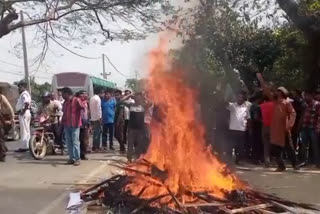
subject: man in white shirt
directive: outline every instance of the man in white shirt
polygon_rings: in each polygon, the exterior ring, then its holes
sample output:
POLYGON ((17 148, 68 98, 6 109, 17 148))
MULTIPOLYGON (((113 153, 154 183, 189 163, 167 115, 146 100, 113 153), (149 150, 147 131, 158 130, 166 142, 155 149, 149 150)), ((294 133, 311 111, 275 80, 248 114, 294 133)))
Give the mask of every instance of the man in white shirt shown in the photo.
POLYGON ((249 108, 250 110, 251 103, 246 101, 246 93, 244 92, 240 92, 237 97, 237 102, 233 102, 229 104, 227 108, 230 112, 230 117, 229 126, 231 145, 228 149, 227 153, 231 158, 233 147, 235 150, 235 154, 236 158, 235 163, 238 164, 243 155, 244 147, 246 137, 247 124, 250 117, 249 108))
POLYGON ((100 149, 101 135, 101 122, 102 116, 101 99, 104 95, 104 91, 102 90, 98 91, 95 91, 95 95, 90 99, 89 105, 91 121, 92 126, 93 130, 93 144, 92 151, 96 151, 100 149))
POLYGON ((28 151, 30 138, 31 137, 30 128, 31 114, 30 110, 31 102, 31 97, 29 93, 26 89, 27 88, 27 84, 23 81, 21 81, 18 85, 20 96, 16 105, 16 110, 19 114, 19 118, 21 143, 20 148, 14 152, 24 152, 28 151))

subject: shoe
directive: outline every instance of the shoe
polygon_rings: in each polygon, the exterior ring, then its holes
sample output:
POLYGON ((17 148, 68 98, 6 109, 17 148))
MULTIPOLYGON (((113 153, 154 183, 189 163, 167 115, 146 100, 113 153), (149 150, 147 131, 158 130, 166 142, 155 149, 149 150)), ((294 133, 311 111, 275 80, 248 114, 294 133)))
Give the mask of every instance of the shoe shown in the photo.
POLYGON ((84 157, 81 157, 81 160, 89 160, 86 156, 82 156, 84 157))
POLYGON ((13 152, 19 153, 23 153, 28 151, 28 149, 24 149, 20 148, 18 149, 13 152))
POLYGON ((277 172, 283 172, 287 169, 285 168, 278 168, 274 171, 277 172))
POLYGON ((265 169, 266 168, 269 168, 270 166, 270 162, 269 164, 268 162, 264 164, 265 169))
POLYGON ((109 149, 113 151, 115 150, 112 145, 111 147, 110 145, 109 149))
POLYGON ((0 157, 0 162, 5 162, 6 161, 6 157, 4 156, 2 157, 0 157))
POLYGON ((73 160, 68 160, 66 164, 69 165, 75 164, 73 163, 76 161, 73 160))
POLYGON ((80 161, 78 160, 74 162, 73 165, 76 166, 80 166, 80 161))
POLYGON ((306 167, 307 166, 307 162, 303 162, 297 165, 297 166, 301 168, 302 167, 306 167))

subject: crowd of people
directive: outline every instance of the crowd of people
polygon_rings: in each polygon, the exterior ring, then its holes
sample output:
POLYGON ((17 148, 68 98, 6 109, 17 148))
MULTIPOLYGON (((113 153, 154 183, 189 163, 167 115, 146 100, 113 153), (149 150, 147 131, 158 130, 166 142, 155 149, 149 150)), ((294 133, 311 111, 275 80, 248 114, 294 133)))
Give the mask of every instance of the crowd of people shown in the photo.
MULTIPOLYGON (((277 172, 286 170, 284 159, 288 159, 295 170, 305 166, 313 164, 320 169, 320 93, 307 90, 303 91, 295 90, 290 92, 284 87, 276 87, 263 79, 262 75, 258 73, 257 77, 261 87, 248 98, 247 93, 243 91, 238 92, 235 102, 228 102, 217 99, 212 102, 217 102, 216 115, 216 130, 214 148, 218 155, 227 162, 235 158, 235 163, 240 164, 244 161, 251 160, 256 164, 263 164, 268 168, 274 160, 277 164, 277 172)), ((87 92, 82 90, 75 93, 69 88, 63 88, 56 94, 47 92, 43 94, 42 104, 37 115, 43 117, 42 122, 50 123, 50 130, 55 135, 55 145, 61 145, 61 149, 66 145, 69 157, 68 164, 80 165, 80 160, 88 160, 87 154, 91 152, 102 152, 108 150, 114 151, 114 137, 119 144, 120 153, 126 153, 129 163, 146 152, 151 138, 150 125, 154 113, 155 107, 149 99, 147 93, 132 93, 128 90, 123 92, 119 90, 113 91, 96 90, 94 96, 89 98, 87 92), (92 131, 92 141, 89 139, 92 131)), ((21 135, 20 146, 15 152, 25 152, 29 150, 31 111, 30 113, 31 97, 26 88, 26 84, 22 82, 18 84, 20 95, 16 107, 19 118, 21 135)), ((1 94, 0 99, 0 161, 5 161, 5 155, 7 150, 3 133, 14 123, 14 111, 6 97, 1 94)))
POLYGON ((297 90, 290 92, 284 87, 277 87, 265 81, 259 72, 256 76, 260 83, 260 88, 254 92, 249 99, 246 92, 240 91, 237 96, 236 102, 222 102, 216 110, 217 120, 215 146, 219 154, 228 161, 232 160, 233 150, 236 164, 241 164, 241 162, 251 160, 256 164, 260 164, 264 163, 265 167, 269 167, 273 158, 278 166, 276 171, 285 171, 286 169, 284 158, 288 159, 295 170, 305 166, 314 164, 318 168, 320 168, 320 158, 319 154, 320 136, 320 105, 319 94, 315 91, 311 91, 307 90, 303 91, 297 90), (229 120, 226 120, 227 115, 229 115, 229 120))
MULTIPOLYGON (((42 95, 42 103, 35 117, 43 124, 47 124, 48 130, 54 134, 55 138, 55 145, 60 145, 62 150, 66 144, 69 157, 68 164, 72 164, 76 166, 80 166, 80 160, 88 160, 87 154, 91 152, 102 152, 108 150, 114 150, 114 137, 119 144, 120 152, 125 153, 127 148, 127 157, 129 162, 146 152, 150 139, 149 125, 151 121, 153 105, 148 99, 146 93, 137 93, 133 94, 130 90, 126 90, 123 94, 121 90, 112 91, 95 89, 95 94, 90 99, 87 92, 83 90, 74 93, 70 88, 66 87, 61 89, 57 94, 46 92, 42 95), (90 143, 90 133, 92 129, 92 146, 90 143)), ((26 83, 22 82, 18 84, 20 95, 16 106, 16 110, 19 116, 20 130, 21 135, 20 146, 15 152, 27 152, 29 149, 29 145, 31 134, 30 130, 31 114, 30 110, 31 104, 31 97, 26 88, 26 83)), ((14 123, 14 112, 7 100, 5 96, 1 95, 0 104, 1 115, 10 115, 6 118, 0 118, 1 123, 0 130, 4 130, 3 127, 14 123)), ((5 156, 7 149, 5 145, 5 139, 1 136, 0 145, 0 160, 5 162, 5 156)))

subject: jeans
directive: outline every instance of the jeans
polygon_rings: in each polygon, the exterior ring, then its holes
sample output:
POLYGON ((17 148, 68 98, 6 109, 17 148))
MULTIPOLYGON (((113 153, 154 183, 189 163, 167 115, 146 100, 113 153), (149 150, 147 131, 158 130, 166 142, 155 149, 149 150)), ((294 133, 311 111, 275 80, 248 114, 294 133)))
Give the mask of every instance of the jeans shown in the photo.
POLYGON ((64 130, 66 142, 68 149, 69 159, 75 161, 81 160, 80 159, 80 142, 79 140, 80 128, 64 127, 64 130))
POLYGON ((306 162, 308 161, 308 157, 310 157, 310 150, 312 150, 315 163, 318 166, 320 166, 319 147, 319 143, 318 138, 319 140, 319 135, 317 134, 313 128, 303 128, 301 132, 302 143, 301 144, 301 155, 302 161, 306 162))
POLYGON ((93 133, 93 148, 96 149, 100 149, 101 138, 101 134, 102 130, 101 129, 101 125, 100 121, 92 121, 93 133))
POLYGON ((104 124, 103 128, 102 145, 103 147, 107 147, 107 135, 109 132, 109 147, 112 148, 113 146, 113 142, 114 128, 114 124, 112 123, 106 123, 108 124, 104 124))

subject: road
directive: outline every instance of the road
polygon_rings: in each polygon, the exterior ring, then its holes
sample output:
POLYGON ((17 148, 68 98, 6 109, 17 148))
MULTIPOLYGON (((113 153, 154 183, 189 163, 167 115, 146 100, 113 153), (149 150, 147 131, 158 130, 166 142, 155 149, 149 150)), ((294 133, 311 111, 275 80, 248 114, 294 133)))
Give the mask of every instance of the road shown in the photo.
MULTIPOLYGON (((99 154, 89 154, 90 161, 81 161, 81 166, 77 167, 65 165, 67 157, 59 156, 48 156, 43 160, 39 161, 33 160, 29 154, 16 154, 12 151, 18 147, 17 142, 8 142, 9 151, 6 163, 0 163, 0 214, 60 214, 65 213, 65 209, 68 199, 68 193, 75 190, 81 184, 95 183, 102 179, 119 172, 115 169, 108 165, 112 159, 124 159, 118 152, 99 154)), ((320 204, 320 187, 319 183, 320 177, 320 171, 309 169, 298 172, 289 169, 287 172, 279 173, 271 172, 275 169, 267 169, 250 165, 236 168, 236 173, 252 187, 293 201, 300 202, 320 204)))
POLYGON ((80 167, 65 165, 68 157, 58 156, 48 156, 44 159, 40 161, 34 160, 28 153, 18 154, 12 151, 18 147, 18 142, 7 142, 9 150, 6 163, 0 163, 0 214, 61 214, 65 213, 65 209, 68 199, 68 193, 78 187, 77 184, 93 183, 98 181, 111 175, 111 173, 116 173, 108 164, 108 160, 112 159, 121 158, 121 156, 116 154, 90 154, 90 161, 82 161, 80 167))

